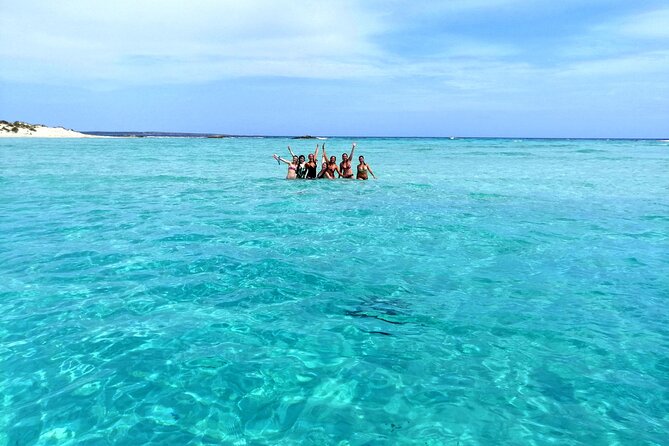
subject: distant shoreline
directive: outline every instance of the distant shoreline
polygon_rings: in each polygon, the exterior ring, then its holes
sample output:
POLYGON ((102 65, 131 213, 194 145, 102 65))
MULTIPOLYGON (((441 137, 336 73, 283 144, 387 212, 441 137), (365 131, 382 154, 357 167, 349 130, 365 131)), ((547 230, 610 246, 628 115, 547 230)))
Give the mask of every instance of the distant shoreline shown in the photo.
MULTIPOLYGON (((374 139, 435 139, 458 140, 474 139, 495 140, 517 140, 521 141, 530 140, 564 140, 585 141, 592 140, 603 141, 607 140, 616 141, 648 141, 669 142, 667 138, 643 138, 587 137, 518 137, 496 136, 381 136, 358 136, 344 135, 342 136, 325 136, 314 138, 317 142, 318 140, 339 139, 353 139, 357 140, 374 139)), ((136 138, 198 138, 219 139, 242 138, 257 138, 296 139, 295 135, 245 135, 210 133, 184 132, 133 132, 129 131, 123 132, 116 131, 112 132, 100 131, 82 131, 83 134, 95 136, 136 138)))
POLYGON ((267 138, 326 141, 332 138, 357 140, 374 139, 432 139, 455 140, 498 140, 539 141, 543 140, 586 141, 590 140, 601 141, 648 141, 669 142, 669 137, 650 138, 580 137, 522 137, 500 136, 355 136, 348 135, 338 136, 305 136, 285 135, 247 135, 189 132, 131 131, 78 131, 61 127, 51 127, 38 124, 31 124, 19 121, 11 122, 0 120, 0 138, 128 138, 192 138, 215 139, 244 138, 267 138))

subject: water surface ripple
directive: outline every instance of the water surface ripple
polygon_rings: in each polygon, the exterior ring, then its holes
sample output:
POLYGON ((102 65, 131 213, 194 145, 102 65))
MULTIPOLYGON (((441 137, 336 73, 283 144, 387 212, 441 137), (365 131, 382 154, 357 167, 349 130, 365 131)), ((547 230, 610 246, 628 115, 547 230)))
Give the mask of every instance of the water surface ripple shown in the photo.
MULTIPOLYGON (((379 181, 284 181, 285 171, 270 158, 272 152, 284 153, 288 139, 148 139, 0 140, 0 445, 199 444, 558 444, 562 445, 667 444, 669 425, 669 143, 650 141, 363 139, 358 146, 378 175, 379 181)), ((330 151, 340 156, 351 141, 331 138, 330 151)), ((291 141, 299 153, 308 153, 313 143, 291 141)))

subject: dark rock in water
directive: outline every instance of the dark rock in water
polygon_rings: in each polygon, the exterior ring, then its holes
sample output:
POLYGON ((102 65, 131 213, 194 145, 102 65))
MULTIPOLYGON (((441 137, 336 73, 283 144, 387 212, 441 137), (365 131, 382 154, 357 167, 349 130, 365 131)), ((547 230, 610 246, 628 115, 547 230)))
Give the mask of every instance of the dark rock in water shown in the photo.
POLYGON ((227 138, 230 136, 228 135, 208 135, 207 138, 214 139, 218 139, 227 138))
POLYGON ((300 136, 294 137, 291 139, 318 139, 317 137, 309 135, 303 135, 305 136, 300 136))

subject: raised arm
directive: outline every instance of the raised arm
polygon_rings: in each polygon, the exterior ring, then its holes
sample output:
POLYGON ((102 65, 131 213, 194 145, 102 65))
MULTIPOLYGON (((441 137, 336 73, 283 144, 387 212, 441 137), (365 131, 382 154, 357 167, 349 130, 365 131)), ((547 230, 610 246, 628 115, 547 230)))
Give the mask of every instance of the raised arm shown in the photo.
POLYGON ((317 164, 318 162, 318 156, 319 148, 319 144, 317 144, 316 147, 314 154, 314 160, 317 164))
POLYGON ((274 153, 273 158, 276 160, 280 162, 282 162, 290 165, 291 163, 288 161, 275 154, 274 153))
POLYGON ((288 144, 288 150, 291 156, 294 157, 295 155, 292 150, 290 146, 288 144))
POLYGON ((352 149, 349 156, 349 160, 353 160, 354 151, 357 145, 358 144, 354 142, 352 145, 352 149))
POLYGON ((328 161, 328 160, 325 148, 325 142, 322 146, 323 154, 322 153, 323 159, 323 161, 327 163, 328 161))

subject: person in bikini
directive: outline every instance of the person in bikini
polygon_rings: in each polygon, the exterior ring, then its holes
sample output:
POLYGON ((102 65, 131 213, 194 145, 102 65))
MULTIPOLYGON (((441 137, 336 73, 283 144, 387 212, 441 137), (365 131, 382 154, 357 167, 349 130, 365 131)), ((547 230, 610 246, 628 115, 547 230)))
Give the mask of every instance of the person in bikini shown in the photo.
POLYGON ((330 160, 328 160, 325 147, 325 144, 323 144, 322 149, 323 149, 322 158, 322 166, 320 171, 317 175, 317 178, 322 179, 335 179, 334 172, 340 172, 336 164, 336 158, 334 164, 334 169, 330 160))
POLYGON ((331 156, 327 167, 328 171, 333 179, 334 179, 335 171, 340 179, 342 176, 341 172, 337 164, 335 156, 331 156))
POLYGON ((357 174, 356 179, 363 180, 367 180, 368 178, 368 173, 371 174, 374 179, 376 179, 376 177, 372 171, 370 166, 369 165, 365 163, 364 156, 359 156, 359 164, 357 167, 357 174))
POLYGON ((350 154, 344 153, 342 155, 342 161, 339 166, 340 166, 341 177, 349 179, 353 179, 354 177, 351 162, 357 144, 353 142, 352 147, 350 154))
POLYGON ((327 163, 326 169, 326 173, 324 174, 323 178, 334 179, 335 177, 335 171, 341 178, 341 172, 336 162, 336 157, 332 156, 328 159, 325 148, 325 144, 323 144, 323 159, 325 163, 327 163))
POLYGON ((282 158, 275 153, 272 157, 280 163, 282 162, 288 165, 288 170, 287 174, 286 179, 297 179, 297 169, 299 165, 299 159, 297 156, 293 156, 292 161, 287 160, 282 158))

